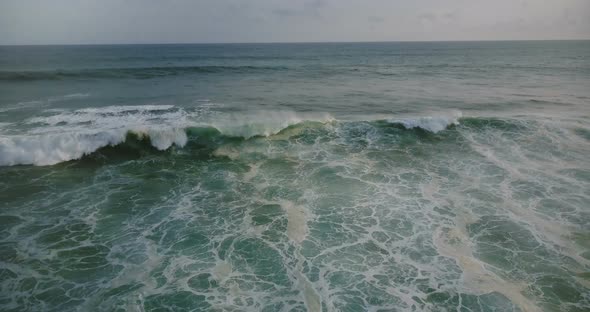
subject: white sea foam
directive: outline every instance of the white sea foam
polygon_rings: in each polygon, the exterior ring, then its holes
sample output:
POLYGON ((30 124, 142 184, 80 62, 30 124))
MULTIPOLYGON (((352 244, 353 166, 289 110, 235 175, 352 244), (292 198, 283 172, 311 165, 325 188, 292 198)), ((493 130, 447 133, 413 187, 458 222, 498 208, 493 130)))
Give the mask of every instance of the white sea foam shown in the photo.
POLYGON ((78 98, 85 98, 90 96, 90 94, 88 93, 74 93, 72 94, 68 94, 57 98, 69 99, 78 98))
POLYGON ((123 106, 111 106, 99 108, 89 108, 77 110, 78 113, 83 113, 106 114, 112 114, 126 112, 149 112, 169 110, 176 108, 172 105, 140 105, 136 106, 130 105, 125 105, 123 106))
POLYGON ((57 135, 23 136, 13 136, 0 138, 0 165, 7 166, 21 164, 50 165, 65 161, 79 158, 100 148, 109 145, 114 145, 122 142, 125 138, 125 132, 103 132, 91 134, 71 133, 65 133, 57 135))
MULTIPOLYGON (((47 126, 59 126, 58 130, 72 130, 75 125, 85 124, 83 128, 87 129, 90 122, 90 127, 99 129, 110 128, 117 128, 125 126, 141 126, 150 124, 169 123, 181 123, 186 119, 187 115, 185 111, 176 109, 171 105, 143 105, 141 106, 111 106, 100 108, 90 108, 77 110, 72 112, 64 111, 55 115, 35 117, 27 120, 27 124, 39 124, 47 126)), ((48 127, 44 127, 37 130, 45 132, 48 127)))
POLYGON ((184 128, 189 124, 187 120, 189 114, 170 105, 147 105, 143 106, 114 106, 102 108, 93 108, 77 110, 72 112, 60 112, 54 115, 31 118, 25 123, 34 127, 28 130, 25 134, 0 137, 0 165, 5 166, 21 164, 46 165, 52 165, 60 162, 78 159, 103 147, 116 145, 125 141, 127 133, 134 133, 142 137, 149 137, 151 144, 159 150, 165 150, 174 145, 182 147, 186 144, 188 139, 184 128))
POLYGON ((5 128, 6 128, 12 124, 13 123, 4 122, 0 122, 0 129, 5 128))
POLYGON ((208 125, 214 127, 225 135, 239 137, 250 138, 256 136, 268 136, 273 135, 290 126, 298 124, 304 121, 326 122, 334 120, 332 116, 326 113, 298 113, 287 111, 260 111, 260 112, 241 114, 232 114, 217 116, 210 121, 208 125))
POLYGON ((8 166, 20 164, 30 164, 42 166, 56 164, 62 162, 81 158, 103 147, 116 145, 124 142, 128 132, 149 137, 152 145, 159 150, 165 150, 174 145, 182 147, 186 144, 188 139, 184 130, 173 128, 169 129, 149 129, 145 131, 132 129, 126 130, 114 130, 98 132, 76 133, 66 133, 42 135, 0 137, 0 166, 8 166))
POLYGON ((74 93, 72 94, 68 94, 66 95, 49 97, 44 99, 25 101, 20 102, 0 108, 0 112, 4 112, 22 109, 36 108, 45 106, 53 103, 67 101, 77 99, 86 98, 91 95, 87 93, 74 93))
POLYGON ((309 231, 307 226, 308 212, 304 207, 297 205, 290 201, 284 200, 279 203, 287 215, 287 234, 290 239, 294 242, 299 244, 304 241, 309 231))
MULTIPOLYGON (((174 145, 181 147, 185 146, 188 140, 185 130, 180 128, 173 128, 169 129, 149 129, 144 132, 139 132, 139 134, 144 134, 148 136, 152 145, 159 150, 165 150, 174 145)), ((136 130, 132 132, 138 133, 136 130)))
POLYGON ((443 130, 452 125, 458 125, 460 120, 458 119, 462 117, 462 113, 458 111, 447 114, 437 114, 434 116, 425 116, 413 118, 391 119, 390 118, 389 122, 403 125, 407 129, 419 128, 435 133, 439 132, 443 130))

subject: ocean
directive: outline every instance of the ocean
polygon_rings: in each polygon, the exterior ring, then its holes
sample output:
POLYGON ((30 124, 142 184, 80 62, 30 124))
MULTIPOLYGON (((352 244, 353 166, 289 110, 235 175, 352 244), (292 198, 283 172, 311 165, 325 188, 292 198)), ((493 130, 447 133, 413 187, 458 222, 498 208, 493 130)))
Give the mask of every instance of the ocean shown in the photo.
POLYGON ((568 311, 590 311, 590 41, 510 41, 506 42, 436 42, 52 46, 0 46, 0 311, 568 311))

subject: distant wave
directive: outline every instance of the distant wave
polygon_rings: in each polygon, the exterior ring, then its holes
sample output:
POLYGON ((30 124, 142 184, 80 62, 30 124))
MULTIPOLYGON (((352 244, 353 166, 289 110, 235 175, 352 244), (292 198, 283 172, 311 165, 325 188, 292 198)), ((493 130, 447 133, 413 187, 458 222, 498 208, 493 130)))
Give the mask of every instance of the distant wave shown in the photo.
POLYGON ((195 73, 246 73, 259 72, 278 71, 287 69, 287 67, 281 66, 164 66, 160 67, 131 67, 66 70, 36 71, 0 71, 0 81, 24 81, 47 80, 84 79, 122 79, 126 78, 139 79, 145 79, 195 73))
POLYGON ((71 93, 73 94, 68 94, 60 96, 54 96, 43 99, 33 100, 20 102, 2 107, 0 107, 0 113, 15 110, 27 109, 32 108, 36 108, 57 102, 60 102, 90 97, 90 93, 71 93))
POLYGON ((0 71, 0 81, 11 82, 17 82, 43 80, 94 79, 147 79, 170 76, 194 74, 208 74, 225 73, 234 74, 263 73, 279 71, 304 71, 312 76, 328 76, 338 74, 346 74, 359 75, 359 72, 373 74, 380 76, 417 75, 431 75, 443 72, 448 73, 449 70, 460 73, 467 71, 474 73, 487 74, 495 70, 520 70, 524 71, 551 70, 555 72, 563 71, 572 72, 588 73, 590 69, 583 67, 533 67, 510 65, 490 65, 484 66, 479 64, 475 67, 470 65, 432 64, 417 65, 413 64, 367 64, 332 66, 327 66, 312 63, 303 65, 278 66, 266 65, 255 66, 251 65, 204 65, 164 66, 123 67, 101 68, 88 68, 61 70, 29 71, 0 71))

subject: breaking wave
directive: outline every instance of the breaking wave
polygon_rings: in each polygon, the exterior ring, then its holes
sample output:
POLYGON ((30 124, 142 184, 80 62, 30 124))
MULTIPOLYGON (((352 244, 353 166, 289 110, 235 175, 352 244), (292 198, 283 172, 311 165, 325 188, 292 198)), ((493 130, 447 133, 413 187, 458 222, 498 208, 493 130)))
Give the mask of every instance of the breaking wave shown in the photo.
POLYGON ((52 165, 62 162, 78 159, 94 152, 101 148, 108 146, 115 146, 125 142, 129 133, 134 134, 139 138, 147 137, 155 149, 165 150, 174 145, 182 147, 187 143, 187 133, 182 129, 150 129, 145 132, 139 131, 112 130, 93 133, 65 133, 50 135, 24 136, 14 136, 6 138, 0 138, 0 165, 5 166, 30 164, 39 166, 52 165))
POLYGON ((130 137, 148 142, 151 148, 161 151, 167 150, 173 147, 182 148, 190 141, 200 142, 226 138, 236 138, 247 140, 256 137, 269 137, 283 132, 287 129, 296 128, 304 129, 313 125, 330 126, 347 123, 372 123, 376 126, 383 123, 406 129, 421 129, 428 132, 437 133, 460 123, 461 113, 411 118, 358 121, 339 121, 326 114, 311 114, 287 112, 265 112, 204 116, 203 112, 196 111, 188 113, 171 105, 145 105, 143 106, 118 106, 99 108, 89 108, 42 117, 31 118, 26 122, 33 127, 23 134, 0 136, 0 166, 27 165, 45 166, 78 159, 93 153, 102 148, 118 146, 128 141, 130 137))

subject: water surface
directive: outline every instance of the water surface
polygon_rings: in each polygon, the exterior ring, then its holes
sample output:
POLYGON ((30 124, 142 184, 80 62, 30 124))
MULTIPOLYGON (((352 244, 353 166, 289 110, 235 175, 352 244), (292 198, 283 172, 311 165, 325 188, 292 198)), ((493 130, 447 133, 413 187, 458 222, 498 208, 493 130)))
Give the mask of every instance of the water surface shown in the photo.
POLYGON ((590 41, 533 41, 529 42, 494 42, 73 46, 0 47, 0 311, 578 311, 590 310, 590 41))

